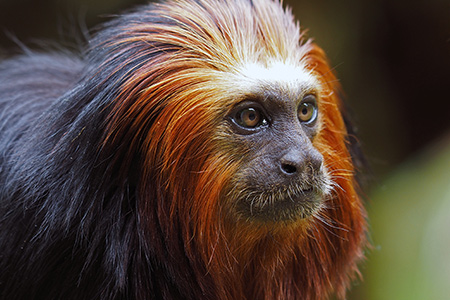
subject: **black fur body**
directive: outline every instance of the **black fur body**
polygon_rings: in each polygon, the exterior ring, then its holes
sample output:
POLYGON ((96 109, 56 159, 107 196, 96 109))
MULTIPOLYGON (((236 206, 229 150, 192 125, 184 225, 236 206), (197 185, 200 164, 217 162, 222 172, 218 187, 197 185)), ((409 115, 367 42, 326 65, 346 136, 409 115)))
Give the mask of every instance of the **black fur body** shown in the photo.
MULTIPOLYGON (((0 62, 0 299, 163 299, 196 298, 196 294, 201 293, 194 283, 162 263, 155 261, 152 248, 141 234, 138 204, 136 198, 135 169, 122 169, 121 147, 127 147, 127 140, 113 148, 105 148, 101 142, 105 137, 107 120, 111 104, 117 95, 117 88, 140 62, 151 57, 128 60, 134 53, 113 53, 114 49, 99 46, 120 32, 120 25, 136 19, 153 23, 155 16, 136 12, 113 21, 90 42, 90 50, 85 56, 66 53, 41 54, 28 50, 26 54, 0 62), (193 293, 180 296, 179 287, 193 293), (120 70, 114 70, 118 65, 124 65, 120 70)), ((178 260, 175 264, 182 266, 183 262, 178 260)), ((177 270, 189 270, 187 266, 177 270)))

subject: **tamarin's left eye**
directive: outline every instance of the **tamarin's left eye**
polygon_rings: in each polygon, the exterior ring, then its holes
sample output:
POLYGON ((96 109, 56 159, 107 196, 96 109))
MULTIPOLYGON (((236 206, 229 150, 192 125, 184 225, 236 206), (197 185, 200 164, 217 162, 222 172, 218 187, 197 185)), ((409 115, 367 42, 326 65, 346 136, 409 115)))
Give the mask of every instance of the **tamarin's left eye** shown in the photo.
POLYGON ((317 117, 317 103, 316 99, 314 95, 309 95, 305 96, 298 109, 298 117, 300 121, 307 124, 310 123, 314 122, 317 117))

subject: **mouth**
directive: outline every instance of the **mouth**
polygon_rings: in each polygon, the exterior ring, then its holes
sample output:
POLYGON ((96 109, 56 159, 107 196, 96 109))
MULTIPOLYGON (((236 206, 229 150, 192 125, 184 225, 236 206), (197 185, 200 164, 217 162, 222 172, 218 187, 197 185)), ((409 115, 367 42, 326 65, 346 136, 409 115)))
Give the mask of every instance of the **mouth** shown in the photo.
POLYGON ((323 201, 324 193, 319 189, 314 187, 298 188, 289 187, 284 189, 275 189, 268 191, 253 191, 248 193, 246 197, 241 198, 237 206, 240 215, 249 220, 263 222, 294 222, 300 219, 304 219, 314 214, 319 208, 323 201))

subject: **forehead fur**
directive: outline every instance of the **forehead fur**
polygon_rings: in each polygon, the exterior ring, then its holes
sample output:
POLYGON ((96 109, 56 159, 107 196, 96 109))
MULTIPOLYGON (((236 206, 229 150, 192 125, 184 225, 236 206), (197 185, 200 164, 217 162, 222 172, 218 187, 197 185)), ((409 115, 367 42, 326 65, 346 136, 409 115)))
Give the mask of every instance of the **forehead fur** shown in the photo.
POLYGON ((257 63, 267 67, 275 61, 279 61, 292 65, 299 64, 304 54, 299 44, 301 37, 299 27, 289 10, 284 10, 278 1, 271 1, 253 0, 249 1, 229 0, 208 0, 190 1, 182 0, 180 1, 172 1, 162 4, 156 4, 156 8, 152 13, 159 16, 163 21, 152 25, 157 33, 152 35, 152 39, 181 46, 185 54, 189 54, 191 59, 197 58, 209 63, 215 69, 225 71, 235 68, 240 70, 244 66, 257 63))
POLYGON ((234 76, 233 81, 229 86, 230 90, 240 93, 245 93, 245 91, 259 91, 262 89, 268 89, 274 91, 284 90, 293 99, 309 93, 320 94, 320 84, 315 76, 310 72, 312 71, 306 69, 304 65, 295 66, 281 61, 275 61, 270 64, 265 66, 257 63, 248 64, 241 69, 239 73, 234 76), (234 82, 234 87, 232 86, 234 82))
MULTIPOLYGON (((169 45, 170 55, 164 54, 165 59, 161 60, 159 65, 162 70, 175 69, 189 70, 184 74, 178 72, 178 77, 186 82, 214 81, 216 89, 236 94, 247 93, 252 86, 266 86, 274 84, 291 89, 318 88, 317 80, 304 66, 303 60, 310 49, 309 41, 303 42, 299 26, 295 21, 290 11, 283 8, 279 1, 251 0, 205 0, 191 1, 181 0, 157 4, 148 13, 158 18, 159 22, 130 24, 134 38, 141 42, 147 40, 151 43, 158 43, 169 45)), ((153 70, 157 70, 158 66, 152 65, 153 70)))

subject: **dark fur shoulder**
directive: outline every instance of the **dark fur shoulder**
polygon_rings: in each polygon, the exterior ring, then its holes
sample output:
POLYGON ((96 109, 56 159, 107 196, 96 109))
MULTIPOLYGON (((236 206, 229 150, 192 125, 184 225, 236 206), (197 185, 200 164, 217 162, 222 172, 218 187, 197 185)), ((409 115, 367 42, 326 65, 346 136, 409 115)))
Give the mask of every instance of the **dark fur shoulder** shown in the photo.
POLYGON ((0 62, 0 138, 1 142, 14 140, 13 133, 21 132, 35 120, 41 114, 52 105, 54 101, 64 94, 70 87, 74 85, 80 75, 83 64, 76 56, 70 56, 59 54, 42 54, 30 52, 29 55, 24 55, 0 62))
POLYGON ((136 229, 133 220, 126 222, 126 214, 134 208, 126 206, 133 201, 133 196, 124 194, 130 189, 120 189, 118 183, 104 175, 108 167, 98 155, 103 123, 105 112, 97 107, 95 100, 97 82, 88 80, 84 68, 84 62, 75 55, 32 53, 4 61, 0 65, 0 268, 0 299, 115 299, 127 292, 123 287, 127 278, 125 273, 126 267, 118 257, 134 245, 133 241, 120 242, 135 236, 136 229), (105 245, 106 240, 115 245, 108 249, 105 245))
POLYGON ((150 292, 153 299, 181 298, 174 281, 164 265, 153 261, 147 241, 143 240, 136 194, 132 162, 127 170, 123 168, 125 141, 108 148, 103 145, 110 108, 123 82, 142 61, 151 57, 139 57, 131 60, 135 53, 114 52, 114 47, 103 47, 105 43, 119 36, 122 25, 133 19, 143 19, 144 15, 125 15, 106 26, 91 42, 87 54, 80 59, 78 55, 30 53, 0 62, 0 271, 0 299, 148 299, 150 292), (162 296, 163 291, 170 291, 170 295, 162 296))

